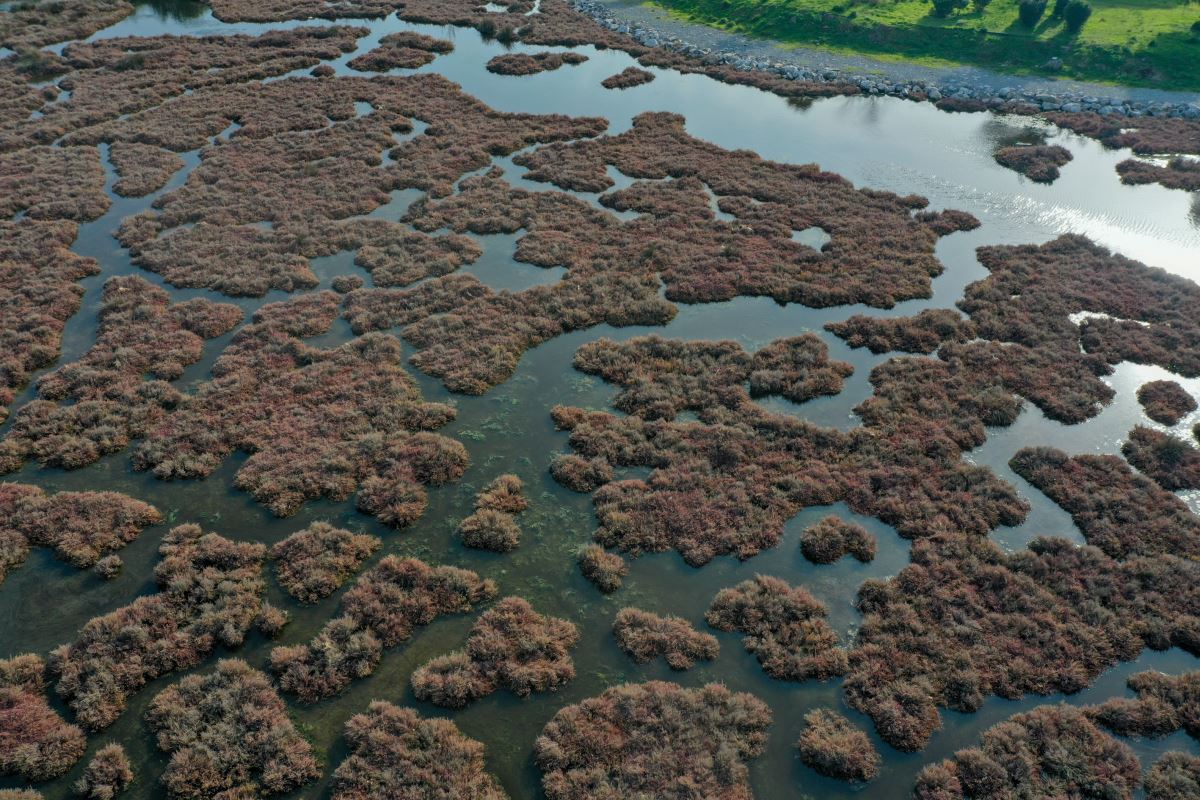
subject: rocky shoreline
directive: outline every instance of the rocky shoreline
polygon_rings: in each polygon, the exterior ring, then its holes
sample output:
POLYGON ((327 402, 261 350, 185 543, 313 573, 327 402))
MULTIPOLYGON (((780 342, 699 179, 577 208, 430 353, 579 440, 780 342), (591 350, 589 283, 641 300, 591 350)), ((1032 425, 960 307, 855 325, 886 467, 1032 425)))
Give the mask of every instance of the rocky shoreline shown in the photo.
POLYGON ((1043 89, 966 85, 962 83, 855 75, 835 67, 790 62, 784 54, 772 58, 700 46, 681 37, 620 16, 599 0, 570 0, 572 6, 610 30, 628 35, 647 47, 659 47, 698 59, 704 64, 729 66, 742 70, 768 73, 792 80, 836 84, 854 83, 865 94, 932 101, 951 100, 982 104, 986 108, 1000 108, 1015 103, 1034 106, 1041 111, 1092 112, 1107 116, 1141 117, 1145 116, 1200 119, 1200 102, 1168 102, 1109 96, 1104 97, 1070 88, 1051 92, 1043 89))

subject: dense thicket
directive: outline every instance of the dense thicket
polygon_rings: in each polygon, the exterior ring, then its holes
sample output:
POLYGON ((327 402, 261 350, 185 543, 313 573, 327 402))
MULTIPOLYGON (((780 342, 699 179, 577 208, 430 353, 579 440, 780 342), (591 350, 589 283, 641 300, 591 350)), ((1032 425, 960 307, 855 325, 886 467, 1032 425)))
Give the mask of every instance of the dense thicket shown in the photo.
POLYGON ((81 39, 115 23, 134 12, 134 6, 125 0, 54 0, 56 2, 20 3, 6 9, 0 17, 0 46, 15 50, 40 47, 65 40, 81 39))
POLYGON ((85 769, 84 773, 73 785, 74 794, 89 800, 112 800, 126 790, 134 780, 134 774, 124 749, 119 743, 110 743, 97 750, 85 769))
POLYGON ((1051 183, 1059 177, 1059 169, 1073 159, 1070 151, 1059 145, 1026 145, 999 148, 994 154, 995 161, 1005 167, 1014 170, 1037 182, 1051 183))
POLYGON ((819 709, 804 715, 805 727, 796 745, 803 762, 822 775, 849 781, 871 781, 877 776, 881 759, 868 735, 856 727, 840 714, 828 709, 819 709))
POLYGON ((528 502, 523 493, 523 485, 519 477, 513 474, 503 474, 494 479, 475 497, 475 511, 460 522, 457 532, 466 546, 500 552, 508 552, 518 547, 521 531, 513 516, 527 508, 528 502))
POLYGON ((1198 408, 1197 402, 1178 382, 1170 380, 1155 380, 1142 385, 1137 391, 1136 396, 1146 413, 1151 419, 1164 425, 1175 425, 1185 416, 1198 408))
POLYGON ((314 522, 306 528, 296 532, 273 546, 269 554, 274 563, 278 582, 294 597, 304 603, 314 603, 330 595, 344 583, 381 544, 378 538, 337 528, 323 522, 314 522))
POLYGON ((543 51, 530 54, 522 53, 506 53, 494 57, 487 62, 486 69, 496 74, 518 76, 530 75, 555 70, 566 64, 576 65, 587 61, 587 56, 570 51, 564 52, 543 51))
POLYGON ((24 654, 0 661, 0 776, 16 775, 29 782, 49 780, 65 773, 82 757, 86 749, 86 738, 79 728, 66 722, 49 704, 45 693, 44 662, 38 655, 24 654))
POLYGON ((1128 680, 1128 685, 1136 694, 1135 698, 1116 697, 1096 706, 1085 709, 1093 720, 1119 735, 1157 737, 1165 736, 1183 729, 1192 737, 1200 738, 1200 672, 1191 672, 1173 676, 1151 671, 1134 673, 1128 680))
POLYGON ((1146 800, 1189 800, 1200 796, 1200 757, 1187 753, 1172 751, 1163 754, 1149 769, 1144 780, 1146 800))
POLYGON ((1157 482, 1162 488, 1172 491, 1190 489, 1200 489, 1200 451, 1181 437, 1143 426, 1136 426, 1130 433, 1122 448, 1122 453, 1131 465, 1157 482))
POLYGON ((375 49, 358 56, 348 62, 348 66, 352 69, 365 72, 382 72, 396 68, 415 69, 430 63, 440 54, 448 53, 453 50, 453 42, 410 31, 400 31, 383 36, 375 49))
POLYGON ((688 621, 676 616, 662 616, 633 607, 625 607, 617 613, 613 626, 613 633, 619 647, 638 664, 644 664, 661 656, 673 670, 689 670, 699 660, 713 660, 719 653, 719 644, 715 636, 695 630, 688 621))
POLYGON ((830 564, 849 554, 862 563, 870 562, 875 557, 876 545, 874 537, 859 524, 846 521, 832 514, 822 519, 802 532, 800 542, 801 550, 807 560, 817 564, 830 564))

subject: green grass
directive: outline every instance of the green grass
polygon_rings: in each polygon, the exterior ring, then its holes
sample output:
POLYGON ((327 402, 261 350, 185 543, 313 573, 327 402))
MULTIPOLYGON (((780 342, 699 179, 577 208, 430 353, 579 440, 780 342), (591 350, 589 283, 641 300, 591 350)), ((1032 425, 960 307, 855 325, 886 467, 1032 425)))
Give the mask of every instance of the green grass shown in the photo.
POLYGON ((1177 0, 1092 0, 1093 14, 1079 33, 1071 33, 1060 19, 1051 19, 1053 0, 1041 22, 1032 31, 1017 22, 1017 0, 993 0, 981 10, 973 6, 943 19, 933 15, 930 0, 654 0, 658 5, 688 19, 786 43, 822 46, 880 56, 975 65, 1021 74, 1041 73, 1049 60, 1056 56, 1065 63, 1061 75, 1095 81, 1191 91, 1200 90, 1200 38, 1190 30, 1200 18, 1200 3, 1177 0))

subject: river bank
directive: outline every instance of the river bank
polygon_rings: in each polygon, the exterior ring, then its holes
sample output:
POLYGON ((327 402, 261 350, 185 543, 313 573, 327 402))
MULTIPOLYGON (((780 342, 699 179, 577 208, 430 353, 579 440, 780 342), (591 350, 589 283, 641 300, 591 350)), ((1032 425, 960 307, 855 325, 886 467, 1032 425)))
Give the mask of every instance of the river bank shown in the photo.
POLYGON ((573 6, 611 30, 628 34, 646 46, 659 46, 716 64, 727 64, 740 69, 773 73, 790 79, 831 83, 852 81, 866 94, 926 98, 934 102, 947 98, 981 102, 993 108, 1015 101, 1033 104, 1043 111, 1092 112, 1133 118, 1147 116, 1200 119, 1200 94, 1115 86, 1077 81, 1004 74, 981 68, 962 66, 932 66, 901 61, 887 61, 862 55, 838 53, 824 49, 784 45, 679 19, 660 7, 627 0, 572 0, 573 6))

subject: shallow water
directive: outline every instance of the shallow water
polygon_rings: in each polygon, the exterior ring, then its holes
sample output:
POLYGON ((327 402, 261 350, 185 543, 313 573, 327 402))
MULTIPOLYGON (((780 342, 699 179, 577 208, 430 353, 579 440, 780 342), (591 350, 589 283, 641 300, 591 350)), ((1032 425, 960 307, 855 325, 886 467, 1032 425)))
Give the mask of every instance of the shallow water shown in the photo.
MULTIPOLYGON (((905 796, 921 766, 974 743, 982 730, 1016 712, 1063 698, 990 699, 976 715, 943 712, 943 726, 922 754, 899 754, 872 736, 884 757, 882 777, 860 791, 820 777, 800 764, 793 748, 804 712, 831 705, 870 731, 870 720, 844 707, 837 682, 797 684, 769 680, 733 634, 719 633, 721 656, 686 673, 673 673, 661 662, 637 667, 617 649, 608 631, 617 608, 627 605, 683 616, 704 630, 703 612, 717 590, 762 572, 805 586, 829 606, 831 625, 849 642, 860 618, 851 601, 864 578, 892 576, 907 563, 909 545, 885 525, 837 506, 807 509, 789 522, 780 545, 746 562, 721 557, 697 571, 672 552, 635 559, 624 590, 605 599, 578 574, 573 555, 595 529, 589 498, 555 485, 545 469, 554 453, 566 451, 566 435, 554 430, 548 411, 556 403, 606 409, 615 389, 570 367, 576 348, 602 336, 623 339, 651 332, 689 339, 730 338, 753 350, 779 337, 814 331, 828 343, 831 355, 856 367, 840 395, 798 405, 776 398, 761 401, 767 408, 845 430, 858 424, 851 409, 870 394, 869 371, 888 357, 852 349, 821 330, 824 323, 862 312, 891 316, 953 305, 965 285, 986 275, 973 253, 982 244, 1041 242, 1068 231, 1082 233, 1128 256, 1200 280, 1200 199, 1183 192, 1120 185, 1113 166, 1129 154, 1022 118, 950 113, 889 98, 834 98, 799 107, 773 95, 656 69, 656 81, 624 92, 601 89, 600 80, 634 63, 623 53, 580 47, 588 62, 525 78, 493 75, 482 65, 506 48, 469 30, 407 25, 393 19, 343 22, 371 28, 357 50, 330 63, 347 75, 346 62, 394 30, 413 29, 455 40, 456 49, 417 72, 440 72, 498 110, 605 116, 619 133, 643 110, 683 113, 690 133, 729 148, 750 148, 771 159, 819 165, 862 185, 927 196, 933 208, 961 208, 983 220, 980 229, 945 237, 937 249, 947 271, 934 281, 934 297, 881 311, 858 306, 816 310, 754 298, 684 307, 667 327, 597 328, 557 338, 526 354, 513 378, 482 397, 450 396, 435 379, 415 373, 426 398, 456 404, 460 416, 442 431, 465 443, 473 463, 460 483, 430 491, 430 507, 418 524, 398 533, 355 511, 352 503, 309 502, 295 517, 279 521, 231 484, 244 456, 233 456, 206 480, 165 483, 130 469, 128 451, 73 473, 27 466, 11 478, 53 489, 114 489, 156 504, 169 518, 120 552, 126 568, 111 583, 64 565, 39 549, 0 586, 0 657, 28 651, 43 653, 72 638, 85 621, 153 590, 152 572, 160 537, 170 525, 192 521, 233 538, 273 543, 317 519, 376 534, 386 543, 373 561, 392 552, 468 567, 497 580, 503 593, 525 596, 539 611, 572 619, 584 634, 574 656, 579 677, 557 694, 522 701, 500 692, 452 714, 413 699, 407 678, 416 665, 461 645, 474 617, 445 617, 386 654, 378 671, 337 698, 308 707, 289 705, 327 760, 325 779, 294 796, 327 797, 328 776, 345 755, 341 725, 375 698, 414 705, 424 714, 451 716, 465 733, 487 744, 489 766, 514 798, 539 797, 538 774, 531 761, 532 743, 554 711, 623 681, 662 678, 693 685, 716 680, 761 697, 775 711, 768 751, 750 767, 755 794, 759 798, 905 796), (521 517, 522 545, 512 555, 495 555, 463 548, 452 534, 482 484, 508 470, 524 479, 532 507, 521 517), (878 538, 879 554, 866 566, 848 558, 831 567, 808 564, 798 552, 799 531, 830 512, 861 522, 878 538), (995 146, 1035 139, 1066 146, 1075 157, 1051 187, 1033 183, 991 161, 995 146)), ((1142 382, 1165 375, 1160 368, 1123 365, 1108 379, 1118 396, 1102 414, 1079 426, 1062 426, 1027 404, 1019 419, 968 456, 1013 483, 1034 508, 1024 526, 993 532, 994 541, 1015 550, 1039 534, 1081 539, 1069 517, 1006 467, 1013 452, 1029 444, 1050 444, 1074 452, 1118 453, 1122 438, 1143 416, 1133 393, 1142 382)), ((101 284, 111 275, 138 273, 181 300, 202 295, 237 304, 248 312, 285 294, 231 300, 202 290, 177 290, 132 265, 111 234, 121 219, 182 184, 199 158, 193 151, 162 193, 134 200, 115 197, 107 215, 83 226, 75 250, 99 259, 104 274, 85 280, 84 307, 68 324, 60 363, 79 357, 94 340, 101 284)), ((113 739, 125 745, 139 777, 128 798, 161 798, 157 780, 165 763, 140 719, 152 696, 180 676, 160 678, 136 696, 116 725, 91 739, 92 750, 113 739)), ((197 2, 154 2, 93 38, 126 35, 256 33, 282 25, 223 25, 197 2)), ((556 280, 561 273, 511 261, 517 236, 477 236, 486 254, 466 270, 496 289, 515 290, 556 280)), ((1196 667, 1196 658, 1174 649, 1114 668, 1068 702, 1089 703, 1125 693, 1124 678, 1144 668, 1176 673, 1196 667)), ((303 643, 334 614, 340 593, 312 607, 299 607, 269 580, 268 599, 294 614, 279 643, 303 643)), ((1166 748, 1200 752, 1195 740, 1181 736, 1132 743, 1146 767, 1166 748)), ((365 274, 345 252, 312 263, 323 288, 338 274, 365 274)), ((185 389, 204 379, 232 333, 207 343, 204 357, 177 382, 185 389)), ((253 633, 237 655, 262 668, 273 644, 253 633)), ((372 215, 396 220, 419 194, 408 190, 372 215)), ((525 180, 510 158, 495 159, 513 184, 538 191, 552 188, 525 180)), ((41 787, 49 798, 65 797, 84 760, 69 776, 41 787)), ((342 320, 314 343, 332 347, 352 336, 342 320)), ((819 247, 822 240, 810 229, 802 240, 819 247)), ((620 187, 630 180, 611 170, 620 187)))

